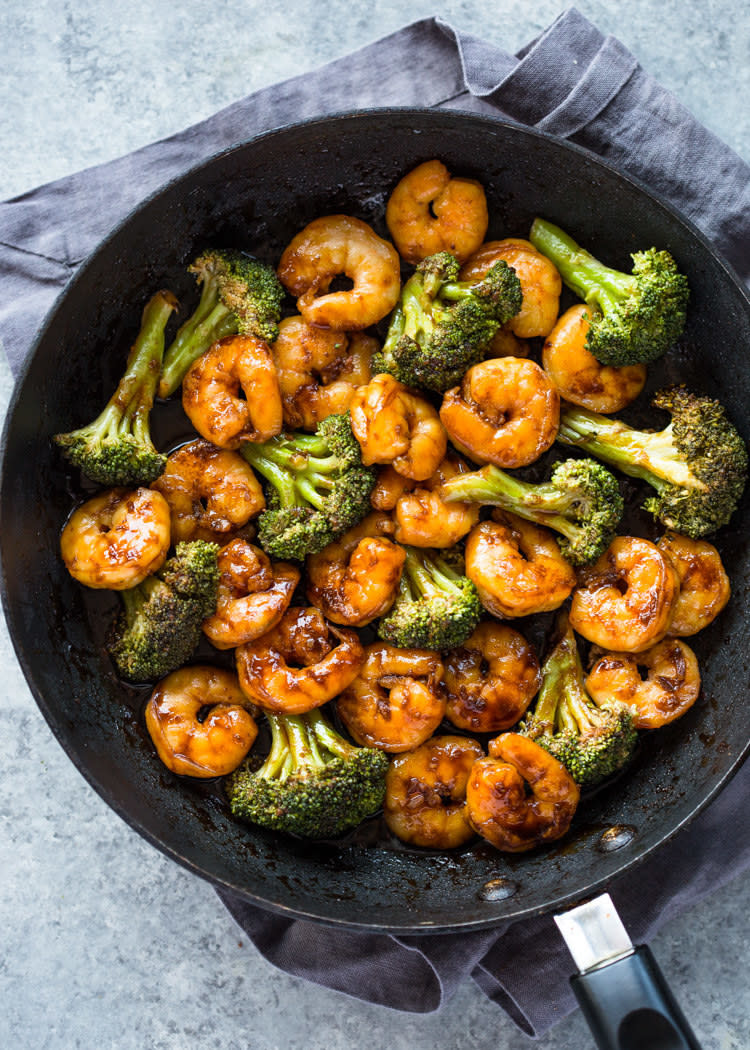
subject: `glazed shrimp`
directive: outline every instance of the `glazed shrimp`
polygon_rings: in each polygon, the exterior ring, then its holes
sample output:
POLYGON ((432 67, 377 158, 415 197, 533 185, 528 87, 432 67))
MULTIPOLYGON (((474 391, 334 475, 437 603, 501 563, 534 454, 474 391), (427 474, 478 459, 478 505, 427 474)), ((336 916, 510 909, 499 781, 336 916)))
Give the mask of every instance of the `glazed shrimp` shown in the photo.
POLYGON ((387 537, 392 533, 392 523, 387 516, 372 512, 363 521, 318 553, 308 557, 306 565, 308 582, 307 595, 311 604, 319 608, 329 621, 346 626, 361 627, 387 612, 395 601, 405 558, 405 551, 387 537))
POLYGON ((275 365, 267 344, 253 336, 237 335, 217 341, 190 367, 182 382, 182 404, 186 414, 200 435, 218 447, 237 449, 243 441, 261 442, 279 434, 283 423, 282 405, 275 365))
POLYGON ((555 440, 559 423, 559 396, 551 381, 537 364, 529 360, 505 357, 486 360, 468 369, 461 385, 445 392, 439 417, 455 446, 476 463, 493 463, 504 468, 521 467, 534 462, 555 440))
POLYGON ((484 354, 485 358, 511 357, 520 358, 528 358, 530 354, 529 342, 519 339, 508 327, 502 327, 497 330, 484 354))
POLYGON ((170 674, 157 685, 146 707, 146 725, 160 760, 174 773, 200 778, 222 777, 237 768, 250 750, 259 730, 233 672, 208 666, 193 666, 182 668, 170 674))
POLYGON ((509 729, 520 720, 541 685, 540 666, 533 648, 520 633, 505 625, 487 621, 480 624, 464 645, 446 654, 444 681, 447 693, 447 718, 456 727, 479 733, 497 733, 509 729))
POLYGON ((265 709, 286 714, 300 714, 318 707, 337 696, 358 674, 364 661, 364 649, 353 631, 339 629, 327 623, 317 608, 289 608, 275 628, 259 639, 236 648, 236 658, 241 688, 249 698, 265 709))
POLYGON ((652 543, 644 539, 619 536, 595 563, 581 573, 582 582, 573 595, 570 616, 571 626, 587 640, 607 650, 622 652, 642 652, 662 639, 669 630, 679 592, 679 580, 669 558, 652 543))
POLYGON ((667 639, 636 655, 626 653, 606 652, 596 660, 586 680, 586 688, 595 701, 618 700, 630 706, 635 711, 633 726, 638 729, 653 729, 667 724, 682 716, 695 702, 700 694, 701 679, 696 656, 687 644, 677 639, 667 639), (647 678, 643 680, 639 671, 641 667, 647 669, 647 678))
POLYGON ((548 336, 557 319, 562 282, 555 265, 527 241, 516 237, 484 243, 465 263, 458 278, 463 281, 474 282, 481 280, 492 265, 502 259, 516 271, 521 284, 523 299, 520 311, 508 323, 507 327, 517 336, 524 339, 548 336))
POLYGON ((428 256, 443 251, 448 251, 463 263, 482 243, 488 227, 488 213, 486 197, 483 187, 475 180, 451 176, 444 164, 436 159, 421 164, 403 177, 392 192, 386 207, 386 224, 400 254, 408 263, 416 263, 428 256))
POLYGON ((395 538, 397 542, 418 547, 435 548, 451 548, 470 531, 479 519, 480 508, 478 504, 464 503, 446 503, 441 496, 441 486, 453 477, 469 471, 464 462, 454 454, 448 453, 431 477, 397 499, 394 510, 395 538))
POLYGON ((472 766, 484 753, 479 742, 462 736, 446 735, 434 737, 413 751, 398 755, 392 760, 386 776, 386 791, 384 803, 384 818, 389 830, 401 840, 413 845, 438 849, 455 849, 473 838, 475 833, 468 821, 466 802, 466 787, 472 766))
POLYGON ((217 557, 220 576, 216 612, 204 621, 202 629, 213 646, 223 651, 257 639, 275 626, 287 610, 301 575, 296 566, 283 562, 272 563, 264 552, 243 539, 237 538, 222 548, 217 557))
POLYGON ((339 214, 317 218, 295 236, 283 253, 278 268, 279 279, 289 292, 296 297, 298 311, 307 323, 346 332, 368 328, 390 313, 398 299, 400 291, 400 265, 398 255, 393 246, 381 238, 364 221, 348 216, 339 214), (353 285, 350 290, 328 292, 334 278, 342 275, 350 279, 353 285))
POLYGON ((239 530, 266 506, 262 488, 250 466, 237 452, 219 449, 208 442, 200 439, 184 445, 170 455, 164 473, 151 486, 165 497, 171 512, 172 542, 202 539, 224 544, 234 537, 239 530))
POLYGON ((386 373, 374 377, 368 385, 357 390, 350 406, 352 429, 362 449, 363 464, 390 463, 398 473, 420 482, 431 477, 444 457, 447 449, 447 437, 436 411, 427 401, 386 373))
POLYGON ((642 392, 647 376, 647 367, 642 364, 619 367, 604 366, 586 349, 585 342, 589 327, 588 308, 584 305, 577 305, 566 311, 560 318, 545 341, 542 357, 543 366, 562 398, 569 402, 603 414, 616 412, 630 404, 642 392))
POLYGON ((515 733, 504 733, 489 743, 489 757, 480 759, 473 765, 467 787, 467 805, 470 822, 477 832, 498 849, 508 852, 524 852, 541 844, 558 839, 568 831, 580 798, 579 788, 563 765, 534 741, 515 733))
POLYGON ((342 693, 337 702, 338 715, 357 744, 394 753, 412 750, 426 741, 440 724, 444 716, 446 704, 441 685, 443 667, 439 654, 433 651, 397 648, 384 643, 378 643, 367 647, 364 663, 359 674, 342 693))
POLYGON ((670 531, 658 540, 657 546, 670 560, 678 576, 680 588, 668 634, 672 636, 691 636, 710 624, 729 602, 731 587, 717 548, 705 540, 695 540, 670 531))
POLYGON ((116 488, 99 494, 87 501, 73 512, 63 528, 60 541, 62 558, 71 576, 86 587, 98 589, 124 590, 134 587, 164 564, 170 545, 170 519, 169 508, 162 495, 147 488, 130 489, 116 488))
POLYGON ((513 618, 556 609, 567 599, 577 582, 575 571, 563 557, 556 539, 551 532, 507 512, 495 511, 492 519, 476 526, 469 535, 466 545, 466 575, 476 586, 483 605, 490 613, 501 618, 513 618))
POLYGON ((378 472, 376 483, 371 494, 370 501, 373 508, 377 510, 390 512, 395 508, 399 499, 406 493, 413 491, 417 487, 418 482, 399 474, 391 465, 382 467, 378 472))

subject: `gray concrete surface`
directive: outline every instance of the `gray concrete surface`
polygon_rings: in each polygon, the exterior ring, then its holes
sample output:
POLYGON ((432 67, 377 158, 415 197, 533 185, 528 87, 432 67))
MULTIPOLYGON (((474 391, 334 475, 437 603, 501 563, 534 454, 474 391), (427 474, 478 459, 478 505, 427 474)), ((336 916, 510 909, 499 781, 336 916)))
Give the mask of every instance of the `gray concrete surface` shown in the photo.
MULTIPOLYGON (((52 737, 29 694, 4 629, 0 634, 2 756, 0 830, 0 1046, 23 1050, 256 1048, 262 1050, 477 1048, 583 1050, 592 1044, 579 1015, 567 1019, 534 1045, 468 981, 439 1015, 418 1018, 372 1007, 277 973, 249 947, 208 886, 161 856, 115 816, 81 778, 52 737)), ((487 4, 469 0, 441 4, 330 0, 326 5, 290 0, 281 8, 251 0, 218 3, 93 0, 4 0, 0 8, 0 200, 84 166, 106 160, 194 122, 255 88, 311 68, 426 14, 438 14, 513 51, 547 25, 563 7, 557 2, 487 4)), ((617 34, 698 117, 750 161, 750 20, 745 8, 726 0, 687 5, 681 0, 580 1, 579 9, 603 29, 617 34)), ((652 946, 706 1050, 746 1050, 750 1045, 750 996, 746 972, 750 878, 743 878, 664 928, 652 946)), ((0 354, 0 410, 6 409, 12 382, 0 354)))

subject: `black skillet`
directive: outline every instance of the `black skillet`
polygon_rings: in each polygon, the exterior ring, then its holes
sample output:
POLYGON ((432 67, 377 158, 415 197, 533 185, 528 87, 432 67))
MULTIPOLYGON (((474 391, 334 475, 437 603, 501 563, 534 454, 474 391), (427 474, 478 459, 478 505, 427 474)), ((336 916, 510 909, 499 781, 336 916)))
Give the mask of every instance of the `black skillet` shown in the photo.
MULTIPOLYGON (((711 800, 737 769, 750 744, 750 707, 746 701, 748 511, 746 502, 717 540, 734 584, 734 599, 719 621, 694 640, 704 675, 704 695, 692 711, 671 727, 644 735, 639 753, 628 773, 584 802, 569 836, 558 847, 509 858, 480 843, 458 854, 419 853, 382 845, 375 824, 343 844, 306 844, 236 824, 216 789, 172 776, 161 766, 144 734, 140 714, 145 695, 118 682, 103 647, 103 627, 117 607, 110 596, 85 591, 70 579, 58 557, 58 532, 73 503, 84 494, 51 445, 50 436, 93 419, 113 389, 145 301, 159 287, 170 287, 191 310, 196 291, 184 268, 199 249, 211 245, 244 247, 273 262, 293 234, 317 215, 340 212, 358 215, 383 233, 384 201, 400 176, 423 160, 438 156, 455 172, 479 178, 487 190, 491 219, 489 237, 525 236, 536 213, 565 226, 598 255, 625 269, 630 251, 653 244, 670 250, 690 279, 692 298, 686 337, 655 371, 652 385, 679 380, 722 400, 747 439, 746 403, 750 386, 750 301, 737 280, 695 228, 637 184, 579 148, 533 132, 484 118, 430 111, 389 110, 336 117, 282 129, 222 154, 166 186, 121 224, 77 272, 45 323, 14 396, 6 425, 0 524, 4 602, 13 642, 31 690, 57 738, 86 779, 125 820, 162 851, 202 877, 268 909, 344 926, 406 933, 468 930, 564 907, 594 892, 664 842, 711 800)), ((178 409, 168 409, 156 435, 164 448, 183 437, 178 409)))

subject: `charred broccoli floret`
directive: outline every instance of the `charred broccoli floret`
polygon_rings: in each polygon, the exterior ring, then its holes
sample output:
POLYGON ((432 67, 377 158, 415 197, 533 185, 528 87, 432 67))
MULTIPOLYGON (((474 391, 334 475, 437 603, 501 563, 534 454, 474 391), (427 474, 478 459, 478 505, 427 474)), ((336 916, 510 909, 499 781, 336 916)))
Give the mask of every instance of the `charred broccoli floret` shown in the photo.
POLYGON ((651 362, 664 354, 680 336, 684 328, 689 291, 687 278, 678 271, 675 261, 669 252, 653 248, 634 253, 632 273, 626 274, 605 266, 558 227, 538 217, 531 227, 530 239, 534 246, 551 260, 557 268, 565 284, 591 308, 586 347, 602 364, 620 366, 651 362))
POLYGON ((522 299, 521 286, 516 272, 503 261, 496 262, 482 279, 475 283, 458 281, 459 264, 455 257, 446 251, 425 258, 403 286, 401 297, 393 314, 383 349, 373 357, 373 373, 388 372, 407 385, 443 392, 458 383, 468 368, 479 361, 497 329, 520 310, 522 299))
POLYGON ((385 753, 379 750, 354 746, 342 738, 326 720, 318 709, 304 714, 291 716, 266 712, 272 735, 271 750, 259 769, 249 759, 228 779, 227 790, 232 812, 235 816, 266 828, 311 838, 332 837, 356 826, 381 807, 385 793, 385 776, 389 762, 385 753))
POLYGON ((201 286, 201 298, 195 312, 181 327, 165 354, 158 390, 159 397, 166 398, 177 390, 190 366, 218 339, 240 333, 255 336, 269 343, 277 337, 284 291, 272 267, 238 251, 212 249, 202 253, 188 268, 201 286))
POLYGON ((166 561, 160 570, 137 586, 120 592, 124 606, 108 644, 108 649, 120 676, 128 681, 137 682, 153 681, 162 678, 189 660, 200 638, 202 621, 215 611, 219 578, 217 559, 218 545, 199 540, 177 544, 174 555, 166 561))
POLYGON ((146 485, 160 476, 166 466, 166 456, 156 451, 150 435, 150 417, 165 345, 164 330, 171 314, 177 307, 177 300, 169 291, 160 291, 149 300, 143 312, 140 331, 129 354, 125 371, 114 393, 100 415, 89 425, 71 432, 55 435, 54 440, 69 460, 93 481, 106 486, 146 485))
POLYGON ((648 482, 657 492, 642 505, 665 525, 692 538, 699 538, 716 530, 728 522, 743 493, 747 474, 748 459, 745 444, 718 401, 692 394, 682 386, 661 390, 652 401, 653 406, 669 411, 673 419, 663 430, 654 432, 638 431, 617 420, 582 409, 567 406, 563 409, 557 439, 565 444, 577 447, 632 476, 648 482))
POLYGON ((549 527, 561 534, 560 546, 563 556, 575 565, 583 565, 595 560, 609 546, 623 512, 623 501, 616 478, 598 462, 589 459, 571 460, 557 463, 548 482, 539 484, 524 482, 493 465, 488 465, 477 471, 458 475, 441 486, 441 497, 448 502, 472 502, 501 507, 537 524, 549 527))

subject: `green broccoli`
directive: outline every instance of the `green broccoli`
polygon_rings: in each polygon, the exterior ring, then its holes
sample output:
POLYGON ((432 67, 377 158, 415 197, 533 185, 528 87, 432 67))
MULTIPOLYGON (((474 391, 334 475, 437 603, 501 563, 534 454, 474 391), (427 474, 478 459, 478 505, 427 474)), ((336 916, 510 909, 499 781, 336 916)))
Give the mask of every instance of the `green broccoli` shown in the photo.
POLYGON ((399 302, 393 314, 383 349, 373 357, 373 373, 388 372, 407 385, 443 392, 458 383, 468 368, 479 361, 497 329, 520 310, 522 299, 521 286, 516 272, 503 261, 497 261, 477 283, 459 282, 458 277, 460 266, 455 257, 446 251, 425 258, 404 285, 399 302))
POLYGON ((689 291, 687 278, 678 271, 676 263, 669 252, 652 248, 632 254, 633 272, 628 274, 611 269, 600 262, 557 226, 537 217, 531 228, 530 239, 534 246, 551 260, 558 269, 565 284, 591 308, 586 347, 602 364, 620 366, 651 362, 663 355, 679 337, 684 329, 689 291))
POLYGON ((539 485, 524 482, 493 465, 488 465, 477 471, 458 475, 441 486, 440 495, 447 502, 472 502, 497 506, 562 534, 560 546, 563 556, 575 565, 583 565, 595 560, 609 546, 623 512, 623 501, 616 478, 598 462, 589 459, 575 460, 571 459, 557 464, 548 482, 539 485))
POLYGON ((637 733, 633 725, 633 714, 628 706, 614 699, 598 706, 586 691, 578 648, 567 614, 563 612, 558 621, 559 640, 542 667, 542 686, 533 708, 519 728, 520 733, 534 740, 565 766, 578 784, 592 786, 622 769, 632 757, 637 740, 637 733))
POLYGON ((55 435, 53 439, 69 460, 93 481, 106 486, 145 485, 159 477, 165 469, 166 457, 157 451, 150 436, 150 417, 165 345, 164 331, 170 316, 179 304, 169 291, 160 291, 149 300, 143 312, 140 331, 129 354, 125 372, 105 408, 92 423, 75 431, 55 435))
POLYGON ((557 439, 565 444, 579 448, 632 476, 646 480, 657 492, 642 505, 665 525, 692 538, 699 538, 716 530, 728 522, 742 495, 747 475, 748 459, 745 444, 718 401, 695 395, 678 386, 662 390, 654 398, 651 404, 672 414, 672 421, 662 431, 648 432, 636 430, 615 419, 570 406, 563 408, 557 439))
POLYGON ((381 807, 385 793, 385 776, 389 763, 387 755, 379 750, 354 746, 342 738, 326 720, 319 709, 294 716, 266 712, 272 735, 271 750, 259 769, 248 759, 228 780, 227 791, 233 815, 263 827, 311 838, 333 837, 356 826, 381 807))
POLYGON ((200 540, 178 543, 174 555, 166 561, 160 570, 137 586, 120 592, 125 605, 108 642, 107 648, 121 677, 132 682, 154 681, 163 677, 189 660, 200 638, 202 622, 215 611, 219 578, 217 562, 218 545, 200 540))
POLYGON ((295 432, 274 438, 262 444, 246 443, 241 448, 242 455, 270 484, 272 490, 268 507, 258 518, 258 541, 271 557, 301 561, 309 554, 315 553, 360 521, 370 510, 370 494, 375 483, 375 471, 362 465, 360 447, 351 429, 349 412, 330 416, 320 422, 314 435, 295 432))
POLYGON ((194 313, 181 327, 165 355, 158 390, 159 397, 166 398, 177 390, 190 366, 218 339, 240 333, 255 336, 270 344, 277 338, 282 303, 285 293, 272 267, 238 251, 212 249, 203 252, 188 268, 202 286, 200 302, 194 313))

